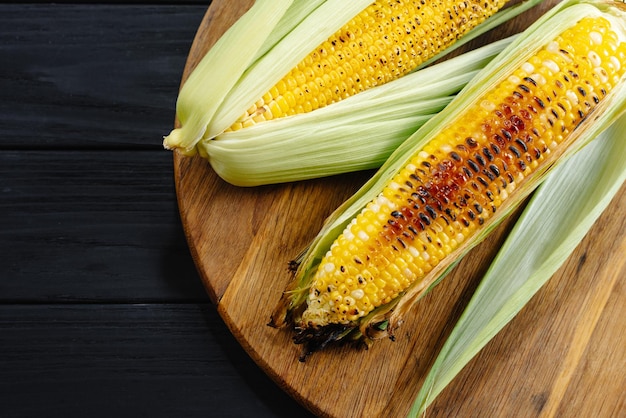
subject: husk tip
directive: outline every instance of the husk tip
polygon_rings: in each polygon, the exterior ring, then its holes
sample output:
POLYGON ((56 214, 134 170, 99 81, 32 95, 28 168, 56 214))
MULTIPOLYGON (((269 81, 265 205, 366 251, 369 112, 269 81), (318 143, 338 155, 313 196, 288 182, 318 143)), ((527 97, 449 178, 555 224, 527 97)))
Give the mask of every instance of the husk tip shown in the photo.
POLYGON ((181 128, 175 128, 168 135, 163 138, 163 145, 164 149, 173 151, 175 150, 181 153, 186 156, 192 156, 196 154, 197 150, 195 144, 185 147, 184 142, 184 136, 181 128))

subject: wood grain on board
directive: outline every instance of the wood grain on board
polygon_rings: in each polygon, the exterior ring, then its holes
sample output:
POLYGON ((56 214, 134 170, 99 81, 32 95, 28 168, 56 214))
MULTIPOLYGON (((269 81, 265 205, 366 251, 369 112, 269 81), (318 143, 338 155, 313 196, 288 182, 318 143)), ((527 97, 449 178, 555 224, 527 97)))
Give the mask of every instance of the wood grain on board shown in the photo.
MULTIPOLYGON (((490 239, 474 249, 436 289, 415 305, 393 341, 381 340, 368 350, 337 346, 311 356, 305 363, 297 361, 301 349, 292 343, 290 331, 266 327, 269 316, 288 280, 287 265, 316 234, 325 218, 372 174, 368 171, 309 181, 252 188, 233 187, 217 177, 206 160, 174 154, 176 188, 182 220, 194 259, 206 288, 225 323, 251 357, 282 388, 317 415, 333 417, 372 417, 405 416, 438 352, 512 224, 514 217, 502 224, 490 239)), ((508 326, 489 343, 435 400, 428 412, 427 417, 472 416, 614 416, 625 407, 622 390, 626 385, 624 319, 626 312, 624 289, 626 241, 626 186, 622 190, 563 267, 508 326)), ((213 1, 201 25, 189 56, 183 81, 218 37, 254 2, 247 0, 213 1)), ((470 44, 468 48, 518 32, 557 2, 549 1, 470 44)))

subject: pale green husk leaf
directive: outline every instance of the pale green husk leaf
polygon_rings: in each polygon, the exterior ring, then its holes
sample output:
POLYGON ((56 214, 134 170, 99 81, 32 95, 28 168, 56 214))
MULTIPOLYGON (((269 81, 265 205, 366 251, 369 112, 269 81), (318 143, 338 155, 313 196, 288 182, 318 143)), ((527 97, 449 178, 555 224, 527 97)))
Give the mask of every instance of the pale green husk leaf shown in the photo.
POLYGON ((196 144, 202 139, 215 113, 232 88, 251 62, 291 4, 293 0, 257 0, 253 6, 217 41, 192 72, 180 91, 176 109, 177 117, 181 127, 173 130, 164 140, 164 148, 177 149, 186 154, 194 154, 196 144), (233 54, 232 45, 238 45, 237 53, 233 54), (219 71, 214 70, 219 66, 219 71))

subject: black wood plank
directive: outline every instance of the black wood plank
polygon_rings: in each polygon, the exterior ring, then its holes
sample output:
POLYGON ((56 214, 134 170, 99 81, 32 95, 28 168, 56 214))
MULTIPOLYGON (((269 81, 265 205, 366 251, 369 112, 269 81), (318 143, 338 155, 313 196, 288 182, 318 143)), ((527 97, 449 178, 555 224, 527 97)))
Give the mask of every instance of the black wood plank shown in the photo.
POLYGON ((246 417, 307 417, 308 413, 271 382, 243 351, 222 323, 211 304, 185 305, 110 305, 0 306, 0 415, 11 418, 24 417, 246 417))
POLYGON ((152 151, 0 151, 0 213, 2 217, 0 232, 0 301, 28 302, 101 301, 207 300, 188 248, 178 214, 173 181, 172 153, 159 150, 152 151))
POLYGON ((176 99, 183 69, 193 38, 210 2, 205 4, 181 6, 165 5, 140 6, 65 4, 30 4, 26 5, 0 4, 0 127, 2 134, 0 149, 97 147, 160 148, 162 136, 168 134, 173 125, 176 99))

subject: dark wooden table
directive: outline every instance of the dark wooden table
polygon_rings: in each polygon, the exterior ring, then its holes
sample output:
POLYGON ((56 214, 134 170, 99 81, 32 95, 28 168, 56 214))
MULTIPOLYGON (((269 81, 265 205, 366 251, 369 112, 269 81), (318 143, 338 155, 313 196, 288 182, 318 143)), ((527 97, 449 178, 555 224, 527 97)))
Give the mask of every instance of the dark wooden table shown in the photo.
POLYGON ((174 187, 172 153, 162 150, 161 139, 172 128, 177 93, 185 61, 195 33, 210 1, 153 1, 150 5, 137 2, 0 3, 0 324, 0 417, 96 417, 100 416, 201 417, 301 417, 309 414, 268 379, 232 337, 205 293, 188 250, 179 217, 174 187))

